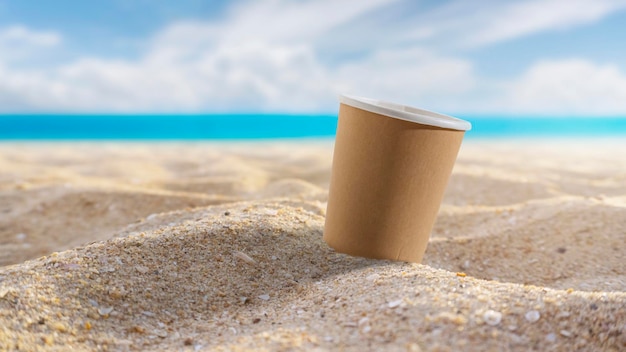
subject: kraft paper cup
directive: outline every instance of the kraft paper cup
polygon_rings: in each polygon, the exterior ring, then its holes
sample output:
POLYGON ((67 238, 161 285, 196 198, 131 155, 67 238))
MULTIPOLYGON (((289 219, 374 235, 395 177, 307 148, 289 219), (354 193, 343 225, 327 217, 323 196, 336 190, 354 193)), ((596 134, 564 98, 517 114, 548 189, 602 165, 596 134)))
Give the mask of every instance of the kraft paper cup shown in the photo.
POLYGON ((421 261, 465 132, 472 127, 469 122, 448 116, 406 106, 372 99, 349 96, 341 96, 338 122, 324 234, 324 240, 337 251, 355 256, 413 262, 421 261))

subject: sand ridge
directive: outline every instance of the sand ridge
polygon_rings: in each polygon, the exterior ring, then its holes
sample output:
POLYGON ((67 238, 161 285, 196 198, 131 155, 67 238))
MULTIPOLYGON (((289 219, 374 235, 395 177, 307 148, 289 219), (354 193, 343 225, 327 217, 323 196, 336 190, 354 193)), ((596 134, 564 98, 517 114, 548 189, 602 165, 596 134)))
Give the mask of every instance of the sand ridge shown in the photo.
POLYGON ((596 148, 578 148, 576 143, 468 142, 463 147, 422 265, 356 258, 333 252, 321 239, 333 143, 316 141, 307 143, 205 144, 112 144, 0 145, 0 258, 5 266, 0 268, 0 350, 64 350, 69 345, 78 350, 425 350, 621 350, 626 348, 626 265, 622 259, 626 250, 626 164, 616 147, 621 141, 596 142, 596 148))

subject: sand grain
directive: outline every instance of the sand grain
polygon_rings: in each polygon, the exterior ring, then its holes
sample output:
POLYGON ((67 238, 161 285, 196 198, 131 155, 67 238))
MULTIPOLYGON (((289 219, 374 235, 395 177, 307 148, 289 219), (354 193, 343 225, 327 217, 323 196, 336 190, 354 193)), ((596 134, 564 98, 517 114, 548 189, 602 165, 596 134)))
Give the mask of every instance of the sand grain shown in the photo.
POLYGON ((332 150, 331 142, 296 143, 127 145, 105 144, 6 144, 0 146, 0 336, 0 350, 65 350, 70 345, 77 350, 352 350, 445 351, 466 350, 617 351, 626 349, 626 168, 619 141, 594 142, 594 149, 564 142, 469 142, 463 147, 433 234, 423 265, 355 258, 334 252, 321 240, 332 150))

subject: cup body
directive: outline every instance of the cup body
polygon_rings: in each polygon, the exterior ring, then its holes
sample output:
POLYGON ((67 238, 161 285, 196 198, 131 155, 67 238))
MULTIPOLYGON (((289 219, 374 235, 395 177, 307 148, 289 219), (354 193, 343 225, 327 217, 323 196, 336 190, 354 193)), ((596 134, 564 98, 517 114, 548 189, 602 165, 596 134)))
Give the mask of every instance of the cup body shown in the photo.
MULTIPOLYGON (((455 128, 446 128, 429 124, 397 118, 396 113, 360 105, 362 98, 355 98, 343 97, 340 105, 324 234, 324 240, 338 252, 364 257, 414 262, 422 260, 459 148, 469 123, 442 115, 431 113, 436 120, 440 115, 450 119, 455 128)), ((404 112, 411 111, 424 112, 423 110, 404 107, 404 112)), ((382 102, 397 110, 401 106, 382 102)), ((377 102, 365 99, 365 102, 377 102)))

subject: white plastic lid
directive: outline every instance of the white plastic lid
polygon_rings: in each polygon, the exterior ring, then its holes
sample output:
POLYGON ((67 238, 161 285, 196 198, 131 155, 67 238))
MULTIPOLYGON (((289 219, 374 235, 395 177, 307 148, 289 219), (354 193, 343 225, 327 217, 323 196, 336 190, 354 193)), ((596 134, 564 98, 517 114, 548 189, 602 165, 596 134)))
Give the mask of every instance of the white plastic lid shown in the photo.
POLYGON ((441 114, 408 106, 367 98, 352 96, 340 95, 340 103, 371 112, 407 121, 444 128, 467 131, 471 129, 471 123, 467 121, 441 114))

